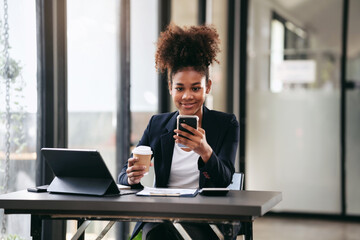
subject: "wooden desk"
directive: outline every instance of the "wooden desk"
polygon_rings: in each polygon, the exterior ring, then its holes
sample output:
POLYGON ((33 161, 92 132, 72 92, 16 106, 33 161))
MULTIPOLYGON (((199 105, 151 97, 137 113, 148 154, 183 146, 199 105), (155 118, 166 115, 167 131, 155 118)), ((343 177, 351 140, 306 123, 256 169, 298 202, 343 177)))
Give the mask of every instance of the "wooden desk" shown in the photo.
POLYGON ((252 222, 258 217, 262 216, 270 210, 281 201, 283 195, 279 192, 257 191, 230 191, 226 196, 220 197, 211 197, 198 195, 194 198, 172 197, 139 197, 134 195, 130 195, 107 197, 98 197, 73 195, 42 193, 33 193, 25 190, 16 192, 0 195, 0 208, 4 209, 6 214, 31 214, 31 234, 34 240, 41 239, 41 219, 86 219, 126 221, 162 221, 185 222, 234 223, 239 221, 246 222, 246 239, 252 239, 252 222))

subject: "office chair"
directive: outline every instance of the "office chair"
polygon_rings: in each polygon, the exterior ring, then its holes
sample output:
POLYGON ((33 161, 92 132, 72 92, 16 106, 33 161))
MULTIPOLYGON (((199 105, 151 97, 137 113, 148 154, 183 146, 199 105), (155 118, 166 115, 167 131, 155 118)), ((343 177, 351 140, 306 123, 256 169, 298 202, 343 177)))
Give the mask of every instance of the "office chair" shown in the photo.
POLYGON ((231 190, 243 190, 244 177, 244 173, 234 173, 232 180, 232 181, 228 187, 231 190))
MULTIPOLYGON (((244 235, 245 233, 242 226, 244 225, 244 224, 240 222, 237 224, 232 225, 228 224, 220 225, 210 224, 210 226, 219 238, 219 239, 223 239, 227 240, 228 239, 232 239, 231 236, 235 235, 244 235)), ((231 190, 243 190, 244 178, 244 173, 234 173, 232 180, 229 186, 227 187, 231 190)), ((233 239, 237 239, 235 238, 237 237, 233 238, 233 239)))

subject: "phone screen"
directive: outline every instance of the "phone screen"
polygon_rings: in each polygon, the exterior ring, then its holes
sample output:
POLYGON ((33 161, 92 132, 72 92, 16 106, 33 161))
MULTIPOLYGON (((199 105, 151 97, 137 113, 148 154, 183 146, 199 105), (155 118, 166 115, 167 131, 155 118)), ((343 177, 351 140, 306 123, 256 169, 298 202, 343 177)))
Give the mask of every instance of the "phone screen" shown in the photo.
MULTIPOLYGON (((184 123, 196 129, 197 129, 198 123, 198 117, 195 115, 179 115, 177 118, 177 128, 182 131, 188 132, 188 133, 192 134, 191 132, 181 126, 182 123, 184 123)), ((188 147, 179 143, 179 147, 184 148, 188 147)))

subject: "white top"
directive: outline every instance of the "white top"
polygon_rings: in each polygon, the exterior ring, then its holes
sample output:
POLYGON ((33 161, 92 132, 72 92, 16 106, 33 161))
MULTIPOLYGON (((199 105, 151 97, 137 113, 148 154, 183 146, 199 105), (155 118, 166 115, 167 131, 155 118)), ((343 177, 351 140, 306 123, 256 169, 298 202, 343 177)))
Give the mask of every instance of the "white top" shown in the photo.
POLYGON ((193 151, 187 152, 183 150, 175 143, 174 148, 171 167, 169 182, 168 187, 187 188, 199 188, 199 180, 198 159, 201 156, 193 151))

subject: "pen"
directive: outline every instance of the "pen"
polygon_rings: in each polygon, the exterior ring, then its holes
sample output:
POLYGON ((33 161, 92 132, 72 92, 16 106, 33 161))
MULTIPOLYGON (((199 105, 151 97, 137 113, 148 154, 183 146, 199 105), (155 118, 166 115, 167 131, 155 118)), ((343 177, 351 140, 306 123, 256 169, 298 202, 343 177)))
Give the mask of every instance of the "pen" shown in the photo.
POLYGON ((156 193, 150 192, 150 195, 153 196, 179 196, 182 194, 178 193, 170 193, 166 194, 162 193, 156 193))

